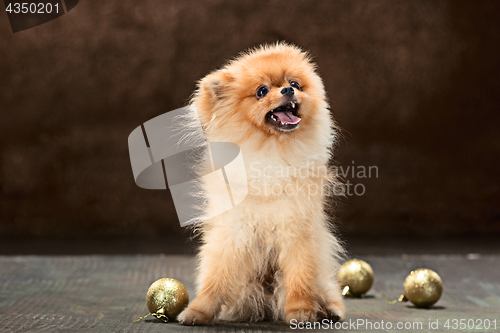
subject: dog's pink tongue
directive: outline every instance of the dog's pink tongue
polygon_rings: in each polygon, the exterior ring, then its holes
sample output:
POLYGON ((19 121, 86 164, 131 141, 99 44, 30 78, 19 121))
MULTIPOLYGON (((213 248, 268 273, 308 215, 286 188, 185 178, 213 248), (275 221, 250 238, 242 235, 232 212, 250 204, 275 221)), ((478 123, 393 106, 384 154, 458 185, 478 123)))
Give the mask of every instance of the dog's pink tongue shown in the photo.
POLYGON ((277 116, 280 120, 282 122, 288 124, 296 124, 300 122, 301 118, 295 116, 292 112, 288 111, 277 111, 272 113, 277 116))

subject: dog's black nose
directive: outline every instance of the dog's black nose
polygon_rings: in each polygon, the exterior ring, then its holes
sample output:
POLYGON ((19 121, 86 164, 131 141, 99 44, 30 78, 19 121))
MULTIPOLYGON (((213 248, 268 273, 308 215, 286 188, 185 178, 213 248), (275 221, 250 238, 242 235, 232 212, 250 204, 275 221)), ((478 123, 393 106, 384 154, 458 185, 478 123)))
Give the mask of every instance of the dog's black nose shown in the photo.
POLYGON ((289 86, 288 87, 284 87, 281 91, 281 94, 286 96, 290 97, 294 95, 294 91, 293 87, 289 86))

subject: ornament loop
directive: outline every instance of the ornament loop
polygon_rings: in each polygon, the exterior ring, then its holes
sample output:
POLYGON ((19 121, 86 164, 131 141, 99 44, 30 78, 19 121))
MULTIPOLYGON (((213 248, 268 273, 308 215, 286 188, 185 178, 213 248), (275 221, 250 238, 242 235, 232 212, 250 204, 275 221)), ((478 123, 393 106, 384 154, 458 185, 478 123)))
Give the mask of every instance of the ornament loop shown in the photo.
POLYGON ((159 313, 150 313, 146 315, 141 317, 136 317, 137 319, 133 321, 133 323, 137 322, 146 318, 150 316, 152 316, 156 317, 156 318, 161 320, 166 323, 170 320, 168 318, 166 315, 159 313))
POLYGON ((148 313, 150 314, 144 315, 146 316, 136 317, 137 319, 133 321, 133 323, 137 322, 146 318, 147 318, 147 317, 152 315, 152 313, 148 313))
POLYGON ((381 293, 387 304, 391 305, 396 303, 399 302, 404 302, 408 301, 408 300, 405 295, 401 295, 398 299, 391 301, 388 300, 385 293, 383 292, 381 292, 381 293))
POLYGON ((349 286, 345 286, 342 291, 342 295, 345 296, 350 296, 351 294, 349 288, 350 290, 349 286))

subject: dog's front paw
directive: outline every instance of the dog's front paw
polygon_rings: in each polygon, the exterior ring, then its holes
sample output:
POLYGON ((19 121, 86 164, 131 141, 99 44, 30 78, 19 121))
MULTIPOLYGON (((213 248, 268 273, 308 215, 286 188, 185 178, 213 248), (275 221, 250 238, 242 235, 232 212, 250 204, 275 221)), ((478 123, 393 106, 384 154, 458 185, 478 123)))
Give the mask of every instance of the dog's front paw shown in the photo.
POLYGON ((335 321, 340 321, 344 319, 345 317, 345 309, 344 304, 341 301, 337 302, 331 302, 323 308, 327 319, 335 321))
POLYGON ((183 325, 211 325, 213 322, 213 317, 201 311, 193 309, 189 307, 182 312, 181 312, 177 318, 179 322, 183 325))
POLYGON ((286 314, 285 318, 287 323, 291 324, 292 319, 296 322, 313 322, 317 320, 317 311, 314 309, 297 309, 299 310, 288 311, 286 314))

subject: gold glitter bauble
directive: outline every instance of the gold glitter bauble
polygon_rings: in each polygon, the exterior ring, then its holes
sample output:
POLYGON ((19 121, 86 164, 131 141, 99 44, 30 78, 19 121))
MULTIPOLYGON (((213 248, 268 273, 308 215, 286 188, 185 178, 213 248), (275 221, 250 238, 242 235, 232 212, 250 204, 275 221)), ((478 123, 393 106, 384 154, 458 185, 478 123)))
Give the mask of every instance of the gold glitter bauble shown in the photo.
POLYGON ((338 274, 338 278, 340 285, 343 290, 343 295, 352 296, 358 297, 366 293, 371 287, 373 285, 374 277, 373 271, 370 265, 366 262, 362 260, 358 259, 353 259, 344 263, 340 268, 338 274))
POLYGON ((422 268, 411 272, 407 277, 404 283, 404 289, 405 293, 404 296, 417 307, 429 307, 435 304, 441 297, 443 290, 442 280, 438 274, 432 270, 424 268, 422 268))
POLYGON ((163 278, 154 282, 148 289, 146 299, 146 304, 149 311, 154 314, 162 314, 168 317, 169 320, 175 320, 178 315, 189 303, 189 295, 184 285, 176 279, 170 278, 163 278))

